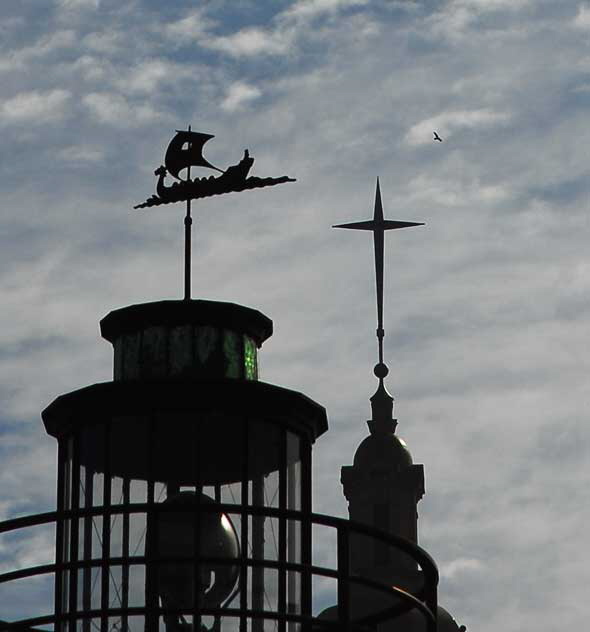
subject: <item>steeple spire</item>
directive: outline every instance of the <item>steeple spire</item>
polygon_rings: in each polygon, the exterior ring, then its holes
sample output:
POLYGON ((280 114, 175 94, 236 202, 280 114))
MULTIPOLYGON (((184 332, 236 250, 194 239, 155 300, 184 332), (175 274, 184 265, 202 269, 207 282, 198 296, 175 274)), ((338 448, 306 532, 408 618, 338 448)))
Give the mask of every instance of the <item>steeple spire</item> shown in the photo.
POLYGON ((369 427, 372 434, 395 431, 396 421, 392 419, 393 407, 393 398, 387 391, 384 385, 384 379, 388 374, 389 370, 383 359, 383 341, 385 333, 383 325, 383 287, 384 265, 384 231, 424 225, 423 223, 389 220, 384 219, 379 180, 377 177, 373 220, 364 221, 335 225, 333 228, 373 231, 375 270, 377 310, 377 325, 376 334, 378 342, 378 362, 374 368, 374 374, 379 380, 379 385, 376 392, 371 398, 371 404, 373 417, 369 427))

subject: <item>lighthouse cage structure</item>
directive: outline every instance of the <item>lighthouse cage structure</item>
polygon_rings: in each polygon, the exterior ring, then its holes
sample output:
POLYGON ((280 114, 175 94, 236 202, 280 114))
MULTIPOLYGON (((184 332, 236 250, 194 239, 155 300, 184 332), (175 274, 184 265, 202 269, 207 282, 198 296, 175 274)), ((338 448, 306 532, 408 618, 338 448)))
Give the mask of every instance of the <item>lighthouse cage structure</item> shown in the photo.
POLYGON ((410 539, 367 525, 312 512, 312 446, 328 428, 325 408, 300 393, 258 380, 258 351, 272 333, 272 321, 258 311, 236 304, 199 300, 175 300, 133 305, 111 312, 101 322, 101 335, 114 346, 114 380, 92 385, 58 397, 41 413, 46 431, 57 440, 57 510, 0 522, 0 540, 52 527, 55 533, 55 562, 0 572, 0 603, 4 589, 53 576, 53 612, 28 603, 26 616, 6 621, 0 606, 0 630, 68 632, 318 632, 322 630, 397 630, 395 620, 413 612, 426 632, 436 631, 438 572, 432 558, 410 539), (396 584, 357 572, 358 563, 351 559, 351 543, 360 539, 413 572, 396 584), (312 541, 320 531, 336 550, 334 564, 314 564, 312 541), (329 585, 334 587, 323 606, 336 599, 329 618, 319 616, 318 595, 329 585), (355 595, 374 605, 355 616, 355 595))

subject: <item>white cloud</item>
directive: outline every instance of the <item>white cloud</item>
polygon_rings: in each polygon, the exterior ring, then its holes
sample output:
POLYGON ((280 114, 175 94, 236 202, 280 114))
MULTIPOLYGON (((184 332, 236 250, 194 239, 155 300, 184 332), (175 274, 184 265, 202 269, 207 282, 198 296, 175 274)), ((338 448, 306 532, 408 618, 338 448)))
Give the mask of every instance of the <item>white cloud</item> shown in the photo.
POLYGON ((82 43, 84 49, 88 49, 97 53, 104 54, 113 55, 122 51, 125 45, 125 36, 118 30, 110 31, 96 31, 88 34, 83 38, 82 43))
POLYGON ((519 10, 531 4, 531 0, 455 0, 451 4, 451 6, 464 7, 477 12, 486 12, 495 11, 500 9, 519 10))
POLYGON ((64 65, 66 73, 79 72, 81 77, 84 81, 104 81, 109 77, 115 74, 116 70, 108 61, 103 58, 87 55, 83 55, 70 64, 64 65))
POLYGON ((104 158, 104 150, 90 146, 68 146, 70 147, 65 147, 56 154, 56 157, 66 162, 74 163, 100 163, 104 158))
POLYGON ((510 190, 507 186, 487 184, 479 179, 464 181, 460 179, 436 178, 427 174, 420 174, 408 182, 405 198, 423 202, 435 199, 441 206, 453 207, 470 204, 476 207, 483 205, 494 205, 509 198, 511 194, 510 190))
POLYGON ((145 60, 138 64, 129 66, 123 76, 119 76, 114 82, 121 92, 136 94, 154 94, 164 86, 181 82, 186 85, 190 81, 196 81, 200 72, 192 66, 172 63, 158 58, 145 60))
POLYGON ((257 87, 241 82, 234 82, 228 89, 225 97, 220 106, 225 110, 229 112, 235 111, 244 105, 256 99, 261 95, 261 91, 257 87))
POLYGON ((581 94, 590 93, 590 83, 584 83, 574 87, 572 90, 573 93, 579 93, 581 94))
POLYGON ((208 36, 209 30, 215 26, 215 22, 207 18, 203 10, 198 10, 188 13, 184 18, 166 25, 164 31, 170 39, 177 39, 182 42, 198 41, 202 38, 208 36))
POLYGON ((408 144, 414 146, 427 144, 433 142, 433 131, 437 131, 444 140, 450 139, 455 132, 467 129, 481 128, 486 129, 506 122, 511 117, 506 113, 484 108, 476 110, 462 110, 445 112, 421 121, 413 125, 405 136, 404 141, 408 144))
POLYGON ((156 121, 162 117, 162 114, 158 112, 149 104, 132 104, 122 96, 114 93, 90 93, 83 98, 83 102, 94 116, 100 121, 117 127, 134 126, 156 121))
POLYGON ((7 123, 36 123, 40 124, 64 118, 67 113, 67 107, 72 94, 66 90, 57 89, 49 91, 35 91, 19 93, 13 97, 0 102, 0 121, 7 123))
POLYGON ((451 0, 442 5, 441 9, 427 18, 425 22, 432 30, 432 35, 446 38, 452 41, 460 40, 474 30, 469 28, 481 18, 485 18, 486 14, 503 10, 513 12, 522 10, 530 4, 530 0, 451 0))
POLYGON ((65 10, 71 10, 96 9, 100 8, 101 0, 57 0, 58 7, 65 10))
POLYGON ((485 565, 480 560, 473 558, 458 558, 448 563, 441 564, 440 569, 440 574, 442 578, 449 579, 453 579, 457 576, 466 573, 479 572, 485 569, 485 565))
MULTIPOLYGON (((296 41, 307 33, 307 22, 323 15, 332 15, 348 8, 368 6, 368 0, 300 0, 275 16, 273 25, 269 27, 250 26, 222 36, 215 35, 213 29, 217 24, 206 16, 204 10, 192 12, 182 19, 167 26, 166 31, 169 37, 175 37, 182 41, 194 41, 205 48, 218 51, 234 57, 253 57, 263 55, 285 55, 292 51, 296 41)), ((375 24, 370 28, 364 25, 365 35, 376 32, 375 24)))
POLYGON ((282 16, 289 18, 298 18, 311 19, 326 13, 334 13, 340 10, 355 7, 365 6, 369 4, 369 0, 298 0, 283 12, 282 16))
POLYGON ((583 29, 590 29, 590 7, 584 3, 579 5, 577 14, 573 21, 573 25, 578 28, 583 29))
POLYGON ((71 28, 54 32, 42 37, 35 44, 11 51, 8 55, 0 57, 0 71, 17 71, 22 69, 35 60, 45 60, 51 55, 60 50, 71 48, 77 42, 75 33, 71 28))
POLYGON ((205 47, 223 52, 235 57, 248 56, 253 56, 265 54, 283 54, 287 52, 291 46, 293 41, 293 34, 286 31, 271 31, 260 28, 245 28, 229 36, 209 37, 204 39, 200 42, 205 47))

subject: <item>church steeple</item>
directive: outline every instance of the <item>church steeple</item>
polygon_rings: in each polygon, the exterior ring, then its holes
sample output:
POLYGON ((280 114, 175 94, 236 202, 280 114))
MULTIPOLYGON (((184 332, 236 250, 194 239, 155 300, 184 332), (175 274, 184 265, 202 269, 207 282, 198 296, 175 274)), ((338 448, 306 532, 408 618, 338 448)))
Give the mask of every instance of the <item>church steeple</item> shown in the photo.
MULTIPOLYGON (((367 422, 371 434, 358 446, 352 466, 343 466, 341 473, 341 480, 349 506, 350 518, 405 538, 417 543, 417 515, 416 506, 424 492, 423 466, 414 464, 404 441, 395 435, 397 420, 393 418, 394 399, 387 391, 383 381, 390 371, 384 362, 383 345, 384 334, 383 315, 384 231, 422 225, 422 223, 397 221, 384 219, 379 180, 377 180, 373 220, 338 225, 334 227, 373 231, 377 309, 378 362, 373 369, 379 381, 377 390, 370 399, 372 414, 372 419, 367 422)), ((378 576, 398 576, 401 570, 409 572, 416 567, 405 556, 393 557, 388 552, 362 539, 357 539, 352 544, 351 551, 353 568, 358 572, 371 573, 378 576)))
MULTIPOLYGON (((394 399, 387 391, 384 381, 389 372, 383 358, 383 306, 384 230, 423 225, 410 222, 384 220, 379 183, 377 179, 374 220, 334 226, 340 228, 371 230, 374 237, 377 314, 378 362, 373 369, 379 383, 376 391, 370 399, 372 419, 368 420, 369 435, 361 442, 354 454, 353 465, 341 467, 341 480, 344 494, 348 502, 350 519, 379 529, 417 544, 418 539, 417 520, 417 506, 424 493, 424 465, 415 464, 405 442, 395 434, 397 421, 393 416, 394 399)), ((408 556, 362 537, 350 537, 351 570, 355 573, 410 589, 421 585, 423 578, 415 563, 408 556)), ((397 619, 396 624, 379 627, 379 632, 398 632, 423 632, 425 628, 412 611, 397 619)), ((360 613, 378 609, 378 603, 361 589, 352 593, 352 607, 360 613)), ((437 611, 439 632, 465 632, 465 626, 459 627, 446 610, 438 605, 437 611)), ((328 609, 324 615, 329 618, 328 609)))

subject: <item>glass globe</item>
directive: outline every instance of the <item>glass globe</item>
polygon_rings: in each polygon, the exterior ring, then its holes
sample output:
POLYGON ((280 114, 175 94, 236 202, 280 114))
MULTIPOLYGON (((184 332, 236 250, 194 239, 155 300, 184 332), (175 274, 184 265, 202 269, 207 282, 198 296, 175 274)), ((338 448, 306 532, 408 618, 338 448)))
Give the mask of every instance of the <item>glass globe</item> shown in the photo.
POLYGON ((215 501, 204 494, 190 491, 184 491, 166 499, 163 504, 178 507, 178 511, 159 512, 157 518, 157 555, 163 558, 178 558, 178 562, 169 560, 158 565, 157 576, 158 593, 164 607, 184 609, 193 609, 196 594, 198 607, 221 607, 232 595, 238 579, 240 550, 239 541, 235 528, 227 514, 213 510, 201 510, 197 523, 193 512, 198 511, 200 505, 214 505, 215 501), (198 541, 199 557, 212 557, 230 560, 234 560, 236 564, 229 564, 203 561, 196 566, 194 561, 195 545, 195 523, 200 525, 198 541))

